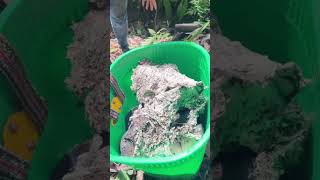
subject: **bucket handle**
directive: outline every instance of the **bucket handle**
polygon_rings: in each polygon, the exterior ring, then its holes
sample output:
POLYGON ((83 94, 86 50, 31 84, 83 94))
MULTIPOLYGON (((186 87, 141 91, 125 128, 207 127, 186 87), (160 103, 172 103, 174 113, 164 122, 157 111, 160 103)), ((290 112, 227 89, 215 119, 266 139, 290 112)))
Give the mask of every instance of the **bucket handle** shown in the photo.
MULTIPOLYGON (((118 83, 115 78, 115 77, 110 74, 110 83, 113 90, 114 90, 116 95, 119 99, 121 103, 122 104, 123 104, 125 97, 124 93, 121 90, 118 83)), ((113 120, 112 122, 114 122, 111 124, 115 125, 117 121, 119 116, 119 112, 118 112, 111 108, 110 111, 110 115, 113 120)))
POLYGON ((116 94, 120 99, 123 104, 125 97, 125 96, 123 92, 121 90, 116 79, 115 79, 113 75, 110 74, 110 83, 112 88, 115 92, 116 94))

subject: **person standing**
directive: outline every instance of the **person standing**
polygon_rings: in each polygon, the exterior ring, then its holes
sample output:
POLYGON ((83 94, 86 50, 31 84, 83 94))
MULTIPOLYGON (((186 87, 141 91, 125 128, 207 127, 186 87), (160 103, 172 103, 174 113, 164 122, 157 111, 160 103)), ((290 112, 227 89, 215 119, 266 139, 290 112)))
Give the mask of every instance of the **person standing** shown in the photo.
MULTIPOLYGON (((110 20, 113 31, 114 32, 119 44, 121 49, 122 49, 122 52, 126 52, 130 50, 129 47, 128 40, 127 35, 128 37, 128 23, 127 6, 128 0, 110 0, 110 20)), ((153 11, 157 9, 157 7, 156 0, 141 0, 142 6, 147 10, 153 11)))

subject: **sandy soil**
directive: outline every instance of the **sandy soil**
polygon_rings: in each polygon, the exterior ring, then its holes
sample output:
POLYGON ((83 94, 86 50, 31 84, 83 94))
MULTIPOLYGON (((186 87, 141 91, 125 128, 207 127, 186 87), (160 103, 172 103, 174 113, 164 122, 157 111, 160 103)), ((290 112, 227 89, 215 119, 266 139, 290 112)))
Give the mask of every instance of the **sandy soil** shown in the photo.
POLYGON ((107 67, 107 39, 108 41, 107 32, 107 28, 105 11, 90 11, 83 21, 75 24, 72 27, 75 33, 74 42, 70 45, 68 53, 68 58, 70 58, 72 64, 71 75, 66 80, 66 84, 78 95, 85 98, 85 106, 88 118, 95 129, 101 132, 101 121, 107 119, 108 115, 105 109, 105 105, 107 98, 106 91, 107 87, 105 86, 108 77, 105 71, 107 67))
MULTIPOLYGON (((82 21, 73 25, 72 28, 75 34, 74 36, 74 40, 69 47, 67 56, 71 61, 72 67, 70 76, 65 81, 68 87, 76 94, 84 99, 86 114, 90 124, 97 133, 101 133, 104 130, 109 130, 107 121, 109 116, 106 108, 107 106, 107 94, 108 90, 107 83, 109 74, 107 74, 108 62, 108 33, 105 10, 97 11, 91 10, 82 21)), ((105 180, 108 174, 109 151, 109 147, 108 145, 101 148, 102 142, 102 137, 97 134, 91 141, 91 146, 89 151, 79 156, 77 159, 76 165, 70 173, 64 176, 63 180, 88 180, 105 180)))

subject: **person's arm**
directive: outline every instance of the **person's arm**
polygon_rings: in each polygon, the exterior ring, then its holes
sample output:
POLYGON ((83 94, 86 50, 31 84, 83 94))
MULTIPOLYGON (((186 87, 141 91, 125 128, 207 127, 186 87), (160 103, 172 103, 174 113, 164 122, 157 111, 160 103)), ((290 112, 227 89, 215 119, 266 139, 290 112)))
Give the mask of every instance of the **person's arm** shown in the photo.
POLYGON ((157 7, 156 0, 141 0, 142 2, 142 6, 147 10, 148 10, 152 11, 157 9, 157 7))

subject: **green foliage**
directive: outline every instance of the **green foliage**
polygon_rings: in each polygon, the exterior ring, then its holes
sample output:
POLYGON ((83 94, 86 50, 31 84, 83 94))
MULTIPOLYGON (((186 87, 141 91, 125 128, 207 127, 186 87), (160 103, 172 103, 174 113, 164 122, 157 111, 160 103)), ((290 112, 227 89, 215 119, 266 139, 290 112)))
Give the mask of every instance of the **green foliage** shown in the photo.
POLYGON ((188 6, 188 0, 181 0, 178 6, 177 11, 177 21, 181 21, 183 17, 187 14, 188 6))
POLYGON ((160 8, 163 7, 166 19, 170 22, 168 23, 172 25, 172 24, 180 22, 188 13, 189 4, 188 0, 161 0, 157 2, 159 2, 160 8))
POLYGON ((121 171, 118 173, 118 177, 117 175, 116 180, 130 180, 130 178, 126 172, 125 171, 121 171))
POLYGON ((190 0, 190 3, 191 5, 188 12, 189 15, 194 16, 199 20, 197 21, 203 21, 201 22, 209 21, 210 7, 210 0, 190 0))
POLYGON ((146 44, 148 45, 156 43, 165 41, 170 40, 172 39, 172 35, 166 30, 168 29, 163 28, 161 29, 160 30, 156 32, 156 31, 152 29, 148 29, 149 32, 151 36, 146 39, 146 44))
POLYGON ((180 90, 181 94, 179 99, 177 103, 177 108, 180 109, 184 108, 191 109, 196 107, 200 107, 204 104, 205 104, 207 100, 206 99, 202 93, 204 89, 205 88, 203 84, 198 84, 200 85, 193 87, 195 88, 183 88, 180 90))
POLYGON ((190 34, 188 37, 186 37, 185 41, 194 41, 199 35, 203 34, 204 31, 209 29, 210 28, 209 24, 210 26, 210 22, 208 20, 207 22, 202 24, 202 26, 196 29, 192 32, 190 34))
MULTIPOLYGON (((159 17, 163 18, 165 18, 161 20, 167 20, 169 24, 169 25, 173 25, 177 23, 185 22, 185 20, 192 21, 197 21, 204 22, 209 21, 209 10, 210 0, 157 0, 157 7, 158 5, 157 13, 159 17)), ((138 6, 136 7, 141 8, 141 1, 139 0, 132 0, 132 1, 135 5, 132 6, 138 6)))
POLYGON ((129 179, 136 180, 143 180, 143 173, 142 171, 138 171, 134 169, 133 168, 123 164, 119 164, 111 163, 110 170, 111 173, 110 180, 131 180, 129 179))
POLYGON ((161 1, 163 2, 164 11, 167 19, 169 20, 170 19, 173 17, 172 12, 172 7, 171 0, 165 0, 161 1))

